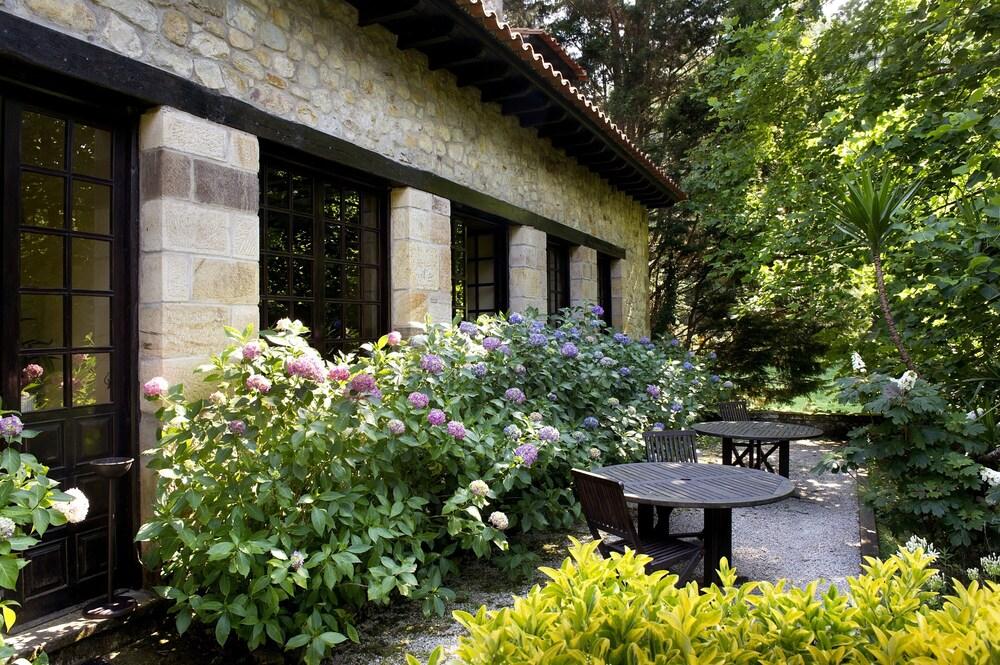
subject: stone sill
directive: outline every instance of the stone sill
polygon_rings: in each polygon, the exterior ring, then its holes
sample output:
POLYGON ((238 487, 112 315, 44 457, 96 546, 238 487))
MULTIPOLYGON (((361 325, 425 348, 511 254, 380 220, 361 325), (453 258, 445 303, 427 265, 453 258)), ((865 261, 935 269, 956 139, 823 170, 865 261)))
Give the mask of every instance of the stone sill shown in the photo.
POLYGON ((117 644, 134 639, 134 631, 146 621, 160 614, 154 610, 162 606, 163 600, 147 590, 130 590, 123 593, 136 599, 138 607, 130 616, 116 619, 90 619, 82 615, 83 604, 71 607, 66 610, 46 617, 16 633, 7 637, 7 644, 15 648, 16 652, 15 658, 25 658, 29 660, 44 652, 49 655, 53 665, 60 663, 70 664, 82 662, 106 652, 117 644), (129 625, 129 630, 123 631, 118 629, 129 625))

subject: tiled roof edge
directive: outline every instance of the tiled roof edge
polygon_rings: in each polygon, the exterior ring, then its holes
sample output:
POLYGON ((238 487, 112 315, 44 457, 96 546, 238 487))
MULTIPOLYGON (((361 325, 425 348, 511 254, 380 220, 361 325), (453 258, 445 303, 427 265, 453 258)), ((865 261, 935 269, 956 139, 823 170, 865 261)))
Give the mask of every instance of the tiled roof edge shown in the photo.
POLYGON ((517 55, 519 59, 533 67, 550 84, 551 88, 605 129, 607 134, 612 138, 675 195, 678 201, 686 200, 687 196, 675 181, 666 174, 652 159, 636 146, 622 130, 594 103, 567 80, 559 70, 534 51, 530 44, 491 11, 486 10, 481 0, 450 0, 480 23, 483 27, 496 41, 505 46, 517 55))

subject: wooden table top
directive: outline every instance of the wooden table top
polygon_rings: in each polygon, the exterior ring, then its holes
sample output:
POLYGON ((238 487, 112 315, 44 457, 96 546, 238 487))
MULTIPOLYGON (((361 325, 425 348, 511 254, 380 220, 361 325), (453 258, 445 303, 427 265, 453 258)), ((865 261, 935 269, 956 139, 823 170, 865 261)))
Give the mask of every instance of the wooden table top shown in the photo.
POLYGON ((814 438, 822 435, 822 431, 814 427, 788 423, 760 421, 712 421, 693 424, 691 428, 700 434, 726 438, 748 440, 793 440, 814 438))
POLYGON ((591 473, 623 482, 626 500, 647 504, 681 508, 728 508, 761 505, 777 502, 792 495, 794 484, 783 476, 754 469, 717 464, 700 463, 641 462, 615 465, 594 469, 591 473))

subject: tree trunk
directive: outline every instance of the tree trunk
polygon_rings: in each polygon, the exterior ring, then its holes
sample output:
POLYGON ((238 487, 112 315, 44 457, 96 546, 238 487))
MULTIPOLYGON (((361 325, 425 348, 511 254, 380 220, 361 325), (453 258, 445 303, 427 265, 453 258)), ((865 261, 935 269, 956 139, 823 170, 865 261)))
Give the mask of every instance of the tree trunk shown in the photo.
POLYGON ((904 345, 889 306, 885 284, 884 275, 880 254, 874 253, 872 257, 874 265, 876 284, 879 300, 889 334, 897 349, 901 358, 907 369, 916 372, 916 369, 904 345))

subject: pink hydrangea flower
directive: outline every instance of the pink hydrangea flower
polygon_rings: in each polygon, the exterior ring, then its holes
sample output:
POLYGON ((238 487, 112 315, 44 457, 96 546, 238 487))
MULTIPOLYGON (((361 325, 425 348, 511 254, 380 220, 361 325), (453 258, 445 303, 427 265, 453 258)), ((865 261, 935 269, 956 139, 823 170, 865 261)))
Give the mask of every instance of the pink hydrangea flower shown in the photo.
POLYGON ((146 397, 151 399, 161 397, 167 394, 169 388, 169 384, 165 378, 160 376, 157 376, 147 381, 143 386, 143 392, 146 397))
POLYGON ((444 424, 447 419, 446 414, 442 410, 438 409, 432 409, 428 414, 427 420, 431 425, 438 426, 444 424))
POLYGON ((270 381, 262 375, 254 374, 247 378, 245 384, 248 390, 249 390, 265 394, 269 392, 272 386, 270 381))
POLYGON ((31 383, 42 377, 44 370, 41 366, 35 363, 30 363, 22 369, 22 376, 24 380, 24 383, 31 383))
POLYGON ((365 372, 361 372, 353 377, 350 383, 350 388, 353 392, 362 394, 366 393, 370 393, 377 389, 375 377, 365 372))
POLYGON ((405 425, 402 420, 397 419, 393 419, 388 422, 388 429, 390 433, 397 436, 403 434, 405 431, 405 425))
POLYGON ((327 378, 331 381, 341 383, 347 381, 350 377, 350 370, 348 366, 341 364, 333 367, 327 372, 327 378))
POLYGON ((452 420, 447 425, 447 433, 458 440, 463 440, 467 434, 463 423, 452 420))
POLYGON ((241 420, 233 420, 228 423, 228 430, 232 433, 241 436, 245 435, 247 430, 246 424, 241 420))
POLYGON ((250 341, 242 347, 242 356, 245 361, 252 361, 261 355, 262 351, 260 343, 256 341, 250 341))
POLYGON ((409 393, 408 402, 415 408, 426 408, 429 403, 429 397, 424 393, 417 391, 409 393))
POLYGON ((0 437, 9 440, 20 435, 23 431, 23 426, 22 422, 18 416, 13 414, 8 416, 0 418, 0 437))
POLYGON ((315 356, 307 354, 299 357, 286 360, 285 365, 285 370, 289 375, 304 378, 321 384, 326 378, 326 372, 322 360, 315 356))
POLYGON ((387 336, 387 343, 391 346, 396 346, 400 344, 402 340, 402 336, 400 332, 396 331, 390 331, 387 336))

